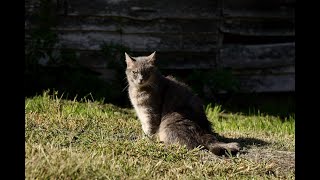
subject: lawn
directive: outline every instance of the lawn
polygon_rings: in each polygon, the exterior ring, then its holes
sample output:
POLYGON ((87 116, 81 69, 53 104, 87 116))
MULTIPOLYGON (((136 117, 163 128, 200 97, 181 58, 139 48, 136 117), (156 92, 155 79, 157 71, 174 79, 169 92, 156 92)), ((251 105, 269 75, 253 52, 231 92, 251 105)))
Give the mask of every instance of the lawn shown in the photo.
POLYGON ((25 179, 166 179, 295 179, 295 118, 293 114, 290 118, 284 119, 259 113, 248 115, 237 113, 227 113, 221 110, 220 106, 206 106, 206 113, 214 128, 222 137, 226 141, 238 141, 242 147, 239 155, 232 157, 218 157, 200 147, 188 152, 186 148, 175 145, 167 146, 150 140, 144 136, 139 122, 132 109, 122 108, 109 104, 104 104, 100 101, 96 101, 89 97, 81 99, 82 101, 66 100, 59 96, 45 92, 41 95, 25 99, 25 112, 26 116, 25 129, 25 179))

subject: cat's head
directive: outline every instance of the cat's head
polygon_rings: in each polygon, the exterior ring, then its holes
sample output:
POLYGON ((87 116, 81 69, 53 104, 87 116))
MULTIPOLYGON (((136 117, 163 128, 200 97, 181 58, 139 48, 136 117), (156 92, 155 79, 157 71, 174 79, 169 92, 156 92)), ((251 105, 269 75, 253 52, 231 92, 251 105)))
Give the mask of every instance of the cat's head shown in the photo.
POLYGON ((155 58, 156 52, 153 52, 152 54, 148 56, 132 57, 126 53, 125 54, 125 60, 127 65, 126 72, 128 82, 132 85, 139 87, 145 86, 149 84, 150 84, 157 69, 155 65, 155 58))

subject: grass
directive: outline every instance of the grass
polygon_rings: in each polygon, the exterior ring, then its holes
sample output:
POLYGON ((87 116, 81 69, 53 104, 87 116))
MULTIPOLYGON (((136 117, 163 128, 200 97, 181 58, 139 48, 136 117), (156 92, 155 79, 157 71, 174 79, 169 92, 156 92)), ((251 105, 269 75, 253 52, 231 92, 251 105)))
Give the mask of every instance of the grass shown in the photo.
POLYGON ((41 95, 25 99, 25 111, 26 115, 25 132, 25 179, 295 179, 294 151, 295 147, 294 141, 295 135, 295 120, 293 116, 285 120, 275 117, 261 114, 247 115, 224 113, 219 106, 213 107, 209 105, 205 108, 209 119, 213 124, 215 131, 219 133, 225 141, 238 141, 242 146, 241 153, 235 157, 219 157, 199 148, 189 151, 184 147, 180 147, 176 145, 166 146, 160 143, 154 142, 143 136, 140 124, 135 115, 133 109, 120 108, 113 105, 91 100, 84 98, 80 101, 65 100, 60 97, 45 92, 41 95))

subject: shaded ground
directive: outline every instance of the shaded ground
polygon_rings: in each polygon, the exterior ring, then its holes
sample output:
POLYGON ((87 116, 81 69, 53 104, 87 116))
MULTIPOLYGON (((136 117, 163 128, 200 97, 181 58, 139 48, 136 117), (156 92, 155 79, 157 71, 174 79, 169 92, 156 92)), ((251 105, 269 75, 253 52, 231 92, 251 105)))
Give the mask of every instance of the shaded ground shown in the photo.
MULTIPOLYGON (((111 103, 121 107, 131 107, 128 97, 127 91, 125 87, 127 84, 125 79, 106 82, 98 78, 99 74, 83 67, 73 68, 66 66, 50 68, 38 67, 35 71, 31 72, 25 73, 25 97, 32 97, 43 92, 43 91, 48 89, 57 91, 61 96, 63 93, 63 98, 73 100, 76 96, 79 101, 82 97, 89 96, 96 100, 102 100, 106 103, 111 103)), ((216 94, 213 96, 209 97, 203 92, 203 88, 190 82, 191 88, 204 100, 205 104, 210 104, 208 103, 222 105, 223 111, 235 113, 240 112, 247 115, 254 114, 267 114, 275 116, 278 116, 283 119, 286 118, 295 113, 295 93, 261 93, 257 94, 253 93, 242 93, 216 94)), ((181 74, 177 74, 178 77, 186 77, 186 72, 181 74)), ((166 74, 172 74, 170 70, 166 74)))

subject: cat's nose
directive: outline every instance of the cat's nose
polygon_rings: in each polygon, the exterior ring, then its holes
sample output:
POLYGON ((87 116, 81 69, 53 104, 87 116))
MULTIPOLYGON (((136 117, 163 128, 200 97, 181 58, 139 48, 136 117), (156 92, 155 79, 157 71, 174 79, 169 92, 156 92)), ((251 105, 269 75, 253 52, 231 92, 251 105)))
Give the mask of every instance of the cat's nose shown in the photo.
POLYGON ((143 76, 142 75, 138 75, 137 80, 138 84, 142 84, 143 82, 143 76))
POLYGON ((143 83, 143 79, 141 78, 142 79, 138 79, 138 84, 142 84, 143 83))

